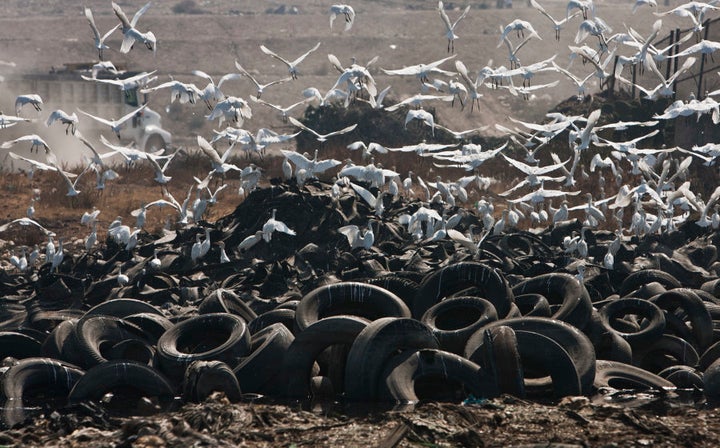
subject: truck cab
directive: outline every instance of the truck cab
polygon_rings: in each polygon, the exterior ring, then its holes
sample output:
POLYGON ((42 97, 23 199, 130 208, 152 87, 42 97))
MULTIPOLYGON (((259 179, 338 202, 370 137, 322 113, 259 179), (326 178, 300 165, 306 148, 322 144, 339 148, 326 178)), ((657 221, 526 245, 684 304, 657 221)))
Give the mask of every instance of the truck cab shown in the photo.
MULTIPOLYGON (((171 133, 162 128, 161 117, 158 113, 148 107, 146 107, 143 111, 139 112, 121 129, 120 134, 121 140, 133 141, 139 149, 141 148, 148 152, 164 149, 169 150, 169 147, 172 142, 172 137, 171 133)), ((137 109, 141 105, 147 103, 147 95, 141 93, 136 89, 124 91, 125 114, 137 109)))

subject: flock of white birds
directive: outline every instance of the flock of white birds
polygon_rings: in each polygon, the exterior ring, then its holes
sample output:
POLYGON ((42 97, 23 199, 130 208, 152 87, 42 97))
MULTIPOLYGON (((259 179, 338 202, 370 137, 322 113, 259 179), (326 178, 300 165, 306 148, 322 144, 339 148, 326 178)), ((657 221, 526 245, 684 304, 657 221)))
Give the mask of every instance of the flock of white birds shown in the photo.
MULTIPOLYGON (((207 105, 207 119, 227 127, 211 136, 197 135, 197 148, 210 159, 212 170, 188 188, 184 202, 177 201, 165 187, 173 178, 164 174, 175 158, 175 153, 152 153, 112 143, 104 137, 94 143, 77 131, 82 120, 96 120, 116 135, 146 104, 120 118, 99 117, 83 111, 51 111, 45 126, 65 126, 65 132, 74 135, 89 151, 85 168, 79 173, 64 172, 53 148, 35 132, 0 144, 14 158, 28 164, 30 172, 37 170, 56 172, 66 182, 69 196, 79 195, 78 179, 89 173, 96 174, 98 191, 117 176, 108 159, 122 157, 130 167, 143 162, 152 166, 164 196, 133 211, 136 222, 128 227, 119 217, 108 226, 108 235, 131 251, 151 207, 168 207, 176 211, 178 225, 200 221, 208 206, 217 201, 227 173, 240 175, 242 196, 256 188, 264 173, 254 165, 238 166, 231 157, 288 142, 302 132, 313 134, 320 147, 338 135, 354 131, 355 125, 324 134, 295 119, 309 105, 350 107, 357 101, 367 102, 374 109, 392 111, 407 107, 405 126, 415 121, 430 128, 433 137, 441 132, 452 136, 456 143, 442 144, 424 142, 391 149, 377 142, 357 141, 347 146, 350 151, 362 150, 364 165, 321 158, 321 150, 312 155, 281 149, 283 176, 301 187, 309 180, 336 170, 330 195, 357 194, 382 218, 385 196, 421 194, 425 201, 460 205, 468 200, 468 188, 487 189, 494 179, 481 173, 483 163, 494 158, 506 161, 509 170, 518 170, 525 179, 499 195, 505 202, 497 209, 491 197, 466 205, 481 215, 486 233, 500 233, 526 219, 531 226, 543 226, 576 217, 589 229, 615 219, 619 237, 671 231, 695 212, 698 226, 720 228, 720 187, 707 199, 694 192, 686 173, 693 162, 713 165, 720 154, 720 144, 712 143, 691 148, 643 147, 658 131, 659 121, 708 115, 715 124, 720 123, 719 106, 715 99, 720 91, 707 92, 703 98, 678 99, 650 121, 602 123, 600 108, 583 117, 551 113, 541 124, 513 119, 515 128, 496 125, 508 140, 494 149, 469 142, 486 127, 455 131, 436 122, 428 107, 462 107, 470 113, 483 107, 482 96, 500 88, 524 99, 559 83, 534 84, 533 77, 542 71, 569 78, 576 86, 578 101, 588 95, 588 81, 596 79, 602 87, 611 77, 619 85, 633 86, 627 75, 633 65, 656 83, 653 88, 636 85, 646 100, 674 98, 674 80, 693 67, 698 57, 711 59, 720 43, 699 38, 707 19, 716 13, 718 0, 707 2, 691 1, 663 12, 653 0, 638 0, 625 5, 629 14, 645 14, 654 27, 647 37, 630 28, 614 33, 591 0, 568 0, 565 17, 553 18, 537 0, 530 0, 530 6, 538 11, 536 22, 517 19, 499 28, 498 45, 508 48, 508 59, 472 71, 455 55, 455 44, 462 33, 462 20, 473 12, 469 5, 460 11, 447 11, 441 0, 437 4, 438 32, 447 38, 447 57, 400 68, 375 68, 376 57, 363 66, 355 60, 345 67, 335 55, 325 55, 340 76, 325 92, 313 87, 301 91, 304 99, 288 106, 277 105, 260 98, 267 89, 290 88, 301 74, 304 60, 320 56, 321 41, 300 55, 281 55, 261 44, 259 51, 287 66, 287 77, 263 83, 235 61, 237 71, 215 79, 200 69, 191 73, 207 82, 205 88, 176 80, 158 84, 154 71, 120 79, 97 79, 98 73, 119 74, 112 63, 105 60, 108 37, 119 30, 123 36, 120 52, 158 51, 158 38, 142 26, 142 15, 152 6, 149 2, 129 18, 116 2, 110 4, 120 23, 106 31, 97 29, 91 9, 84 7, 84 15, 93 31, 93 49, 99 60, 86 82, 109 82, 124 90, 139 88, 142 93, 170 89, 170 102, 207 105), (436 167, 463 167, 469 175, 456 179, 426 181, 414 173, 399 173, 381 166, 383 154, 404 151, 421 162, 428 157, 436 167), (562 67, 557 56, 528 64, 519 62, 533 58, 526 43, 540 39, 550 46, 563 32, 575 33, 574 44, 557 52, 582 59, 583 64, 562 67), (673 46, 655 47, 663 32, 662 17, 672 14, 685 19, 691 30, 678 45, 695 38, 696 43, 672 55, 673 46), (253 133, 242 127, 252 116, 253 107, 271 107, 298 130, 292 134, 282 134, 265 127, 253 133), (416 77, 417 92, 394 92, 404 100, 387 106, 389 88, 378 84, 397 77, 416 77), (576 177, 598 175, 600 190, 572 208, 566 199, 582 193, 575 189, 576 177), (553 164, 540 165, 542 151, 561 135, 566 136, 571 155, 566 161, 552 153, 553 164), (256 95, 247 99, 229 94, 224 82, 246 79, 256 87, 256 95), (626 141, 609 141, 610 130, 646 129, 642 136, 626 141), (680 68, 667 79, 660 66, 673 58, 681 59, 680 68), (619 192, 609 197, 604 194, 605 173, 617 184, 619 192), (21 155, 21 150, 38 151, 44 149, 45 163, 21 155), (524 149, 524 161, 513 158, 507 148, 524 149), (586 153, 591 160, 588 174, 580 162, 586 153), (220 186, 213 192, 209 186, 213 178, 220 186), (551 205, 553 199, 561 203, 557 209, 551 205), (632 219, 623 219, 628 209, 632 219), (357 182, 371 185, 368 190, 357 182)), ((456 224, 425 206, 402 222, 418 240, 450 238, 467 247, 478 246, 474 238, 451 229, 456 224), (417 226, 417 222, 431 222, 427 227, 417 226)), ((0 114, 0 142, 3 129, 18 125, 42 134, 37 119, 43 112, 43 100, 38 94, 17 94, 14 115, 0 114)), ((35 225, 49 236, 43 257, 56 268, 63 259, 62 237, 56 248, 54 234, 33 219, 35 198, 25 216, 0 226, 0 233, 15 225, 35 225)), ((350 5, 328 5, 330 32, 350 33, 358 16, 350 5), (336 21, 344 21, 344 30, 338 31, 336 21)), ((270 242, 273 232, 295 233, 273 214, 263 227, 236 248, 242 251, 262 241, 270 242)), ((353 247, 373 247, 372 222, 365 228, 346 226, 340 229, 353 247)), ((14 254, 9 261, 23 272, 43 256, 37 247, 14 254)), ((92 229, 84 244, 89 252, 97 242, 97 210, 83 214, 82 221, 92 229)), ((208 253, 211 243, 208 232, 190 251, 197 263, 208 253)), ((582 246, 582 234, 567 243, 568 252, 582 246)), ((611 269, 613 253, 604 262, 611 269)), ((221 258, 230 259, 222 246, 221 258)))

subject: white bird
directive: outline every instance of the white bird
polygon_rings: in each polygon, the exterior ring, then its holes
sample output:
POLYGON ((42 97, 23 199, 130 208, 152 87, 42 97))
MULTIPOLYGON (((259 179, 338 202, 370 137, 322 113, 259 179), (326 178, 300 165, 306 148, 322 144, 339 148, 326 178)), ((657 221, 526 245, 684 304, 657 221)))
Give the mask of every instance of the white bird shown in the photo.
POLYGON ((476 104, 479 110, 480 107, 479 98, 483 96, 478 90, 478 89, 482 83, 479 76, 474 80, 470 78, 468 71, 466 67, 463 62, 458 60, 459 61, 455 61, 455 65, 456 69, 460 75, 467 88, 470 99, 471 105, 471 112, 473 111, 476 104))
POLYGON ((29 219, 33 219, 34 218, 35 210, 34 204, 36 200, 34 197, 30 199, 30 203, 26 211, 26 215, 29 219))
POLYGON ((529 202, 535 204, 542 202, 547 198, 562 197, 568 195, 574 196, 580 194, 580 191, 569 191, 571 192, 560 190, 549 190, 545 189, 542 183, 538 189, 523 196, 518 198, 509 200, 509 202, 519 203, 520 202, 529 202))
POLYGON ((720 7, 716 6, 714 1, 706 2, 692 1, 688 1, 670 10, 661 13, 659 12, 654 12, 653 14, 661 17, 669 14, 673 14, 679 17, 686 17, 693 22, 693 31, 698 33, 704 29, 705 15, 708 11, 716 10, 720 9, 720 7))
POLYGON ((557 163, 552 165, 540 166, 532 166, 508 157, 503 154, 501 154, 509 164, 526 174, 526 179, 517 183, 511 188, 505 192, 498 194, 501 196, 506 196, 518 189, 527 185, 527 186, 534 187, 546 181, 553 181, 558 182, 564 179, 564 176, 553 178, 545 175, 562 168, 565 167, 568 161, 557 163))
POLYGON ((556 71, 564 75, 572 81, 576 86, 578 90, 577 96, 578 102, 584 99, 586 95, 586 84, 590 79, 594 77, 594 73, 590 73, 583 78, 578 77, 569 71, 559 66, 553 61, 553 65, 556 71))
POLYGON ((31 225, 36 227, 42 231, 45 235, 51 238, 55 233, 47 229, 36 221, 27 217, 23 217, 11 221, 0 226, 0 233, 4 232, 13 226, 18 225, 26 227, 31 225))
POLYGON ((110 48, 105 44, 105 40, 123 24, 118 24, 103 35, 101 35, 95 23, 91 8, 84 7, 84 14, 88 21, 94 36, 94 45, 98 52, 99 61, 103 61, 103 51, 110 48))
POLYGON ((270 50, 263 45, 260 45, 260 50, 264 53, 278 60, 287 66, 292 79, 297 79, 299 73, 297 67, 306 57, 318 49, 321 43, 319 41, 314 47, 294 60, 290 61, 278 55, 274 52, 270 50))
POLYGON ((59 108, 51 113, 46 122, 46 126, 48 127, 56 121, 58 121, 62 124, 66 125, 65 133, 67 134, 71 131, 73 135, 75 134, 77 125, 79 120, 77 114, 72 112, 71 116, 59 108))
POLYGON ((44 148, 46 154, 49 154, 51 151, 47 143, 39 136, 35 134, 30 134, 19 137, 13 140, 7 141, 1 144, 0 147, 2 149, 6 149, 11 147, 18 143, 23 142, 31 142, 30 152, 32 153, 34 149, 37 153, 40 147, 44 148))
POLYGON ((358 150, 362 150, 362 159, 364 160, 369 158, 375 153, 387 154, 388 150, 384 147, 378 143, 372 142, 367 145, 362 141, 356 141, 346 146, 350 151, 358 150))
MULTIPOLYGON (((164 152, 164 148, 152 153, 150 153, 130 147, 121 146, 110 143, 102 134, 99 141, 109 148, 115 153, 120 154, 125 160, 128 166, 131 166, 140 160, 143 160, 147 158, 149 153, 150 154, 157 156, 164 152)), ((106 154, 104 154, 99 157, 104 158, 106 154)), ((166 158, 171 156, 162 156, 166 158)))
POLYGON ((205 79, 209 82, 204 89, 200 91, 200 97, 206 104, 209 110, 213 110, 213 103, 224 100, 226 96, 220 89, 225 82, 233 80, 241 79, 243 75, 239 73, 231 73, 223 75, 219 80, 217 84, 213 80, 212 76, 201 70, 192 70, 191 74, 205 79))
POLYGON ((566 7, 566 17, 569 17, 572 10, 577 9, 582 13, 584 21, 588 19, 588 12, 593 17, 595 13, 593 0, 569 0, 566 7))
POLYGON ((222 263, 228 263, 231 261, 225 250, 225 245, 224 241, 218 241, 219 251, 219 262, 222 263))
POLYGON ((118 270, 117 278, 117 282, 120 287, 123 287, 129 284, 130 280, 128 276, 127 275, 122 273, 122 267, 119 267, 118 270))
POLYGON ((111 120, 104 118, 95 116, 82 110, 78 109, 78 111, 87 116, 105 125, 110 127, 113 132, 114 132, 118 139, 121 139, 120 132, 126 122, 137 115, 141 115, 143 111, 147 106, 147 104, 145 104, 116 120, 111 120))
POLYGON ((375 237, 372 227, 372 220, 368 220, 366 229, 363 232, 358 226, 353 224, 339 227, 338 232, 346 236, 351 249, 360 248, 369 249, 373 246, 375 237))
POLYGON ((288 227, 285 223, 276 219, 276 209, 273 209, 272 213, 272 217, 267 220, 263 225, 262 230, 262 238, 267 242, 271 241, 273 232, 278 231, 292 236, 296 235, 296 232, 288 227))
POLYGON ((348 177, 352 177, 358 180, 370 183, 371 187, 376 188, 382 188, 385 184, 387 179, 393 178, 400 175, 397 172, 375 165, 372 157, 371 162, 366 165, 351 165, 343 167, 338 174, 338 178, 348 177))
POLYGON ((296 166, 296 175, 298 171, 302 171, 306 177, 305 179, 313 178, 322 173, 343 163, 334 159, 317 160, 319 150, 315 150, 315 155, 313 159, 309 159, 302 154, 292 151, 281 149, 281 153, 285 158, 290 160, 296 166))
POLYGON ((301 100, 288 106, 280 106, 252 96, 250 96, 250 100, 269 107, 279 112, 282 120, 284 123, 288 121, 289 113, 291 111, 295 108, 299 106, 304 105, 308 103, 308 99, 301 100))
POLYGON ((130 98, 134 91, 144 88, 150 83, 156 80, 158 76, 153 76, 157 69, 150 72, 142 72, 136 75, 122 79, 108 79, 89 77, 81 74, 81 78, 87 81, 93 81, 99 83, 115 85, 123 92, 127 98, 130 98))
POLYGON ((18 271, 24 273, 28 268, 28 262, 26 254, 26 250, 23 246, 21 253, 21 257, 14 254, 10 257, 9 262, 14 266, 15 266, 18 271))
POLYGON ((210 160, 212 169, 211 174, 218 174, 223 175, 231 170, 240 171, 242 170, 234 164, 228 163, 227 160, 234 146, 232 145, 220 156, 213 146, 203 137, 198 134, 197 139, 198 145, 202 151, 210 160))
POLYGON ((193 263, 196 263, 201 259, 202 245, 200 232, 196 234, 196 239, 191 248, 190 256, 193 263))
POLYGON ((288 77, 262 84, 236 61, 235 62, 235 67, 239 70, 241 75, 245 76, 250 79, 252 83, 256 86, 256 99, 260 99, 261 96, 266 88, 275 85, 281 84, 292 80, 292 77, 288 77))
POLYGON ((543 6, 539 4, 536 0, 530 0, 530 5, 537 10, 549 20, 552 22, 555 33, 556 40, 560 41, 560 32, 563 26, 569 22, 569 20, 575 17, 581 13, 581 11, 577 11, 561 20, 557 20, 546 11, 543 6))
POLYGON ((223 121, 228 120, 229 122, 236 123, 238 127, 243 125, 245 119, 249 119, 252 118, 252 111, 248 102, 241 98, 233 96, 227 96, 226 98, 216 103, 210 114, 206 117, 209 122, 217 118, 219 119, 218 125, 222 125, 223 121))
POLYGON ((445 13, 443 2, 439 0, 437 8, 445 26, 446 30, 445 34, 448 40, 448 44, 447 51, 454 53, 454 41, 460 37, 455 34, 455 29, 457 25, 468 13, 471 7, 469 4, 462 13, 456 20, 455 22, 451 22, 446 12, 445 13))
POLYGON ((138 20, 151 6, 151 2, 149 2, 136 12, 130 21, 119 5, 111 1, 112 8, 115 14, 120 21, 122 26, 122 31, 124 38, 120 48, 121 53, 128 53, 132 48, 136 41, 140 41, 150 50, 155 52, 157 48, 156 43, 156 39, 154 35, 151 31, 144 33, 140 32, 136 27, 138 20))
POLYGON ((185 83, 172 79, 169 81, 152 87, 141 89, 140 93, 145 94, 154 92, 161 89, 170 88, 170 100, 173 104, 176 100, 181 104, 187 104, 185 103, 195 104, 198 98, 200 98, 203 92, 194 84, 190 83, 185 83))
POLYGON ((410 121, 414 120, 418 120, 423 122, 431 128, 431 133, 433 137, 435 134, 435 125, 434 116, 430 112, 423 109, 411 109, 407 112, 404 124, 406 130, 407 129, 407 125, 410 121))
POLYGON ((6 115, 0 111, 0 129, 5 129, 13 126, 21 122, 31 122, 31 119, 15 116, 6 115))
POLYGON ((236 248, 241 252, 247 251, 259 242, 263 240, 263 232, 264 231, 260 230, 255 233, 246 237, 241 242, 236 248))
POLYGON ((389 70, 381 69, 385 74, 390 75, 410 76, 411 75, 416 76, 422 84, 429 82, 429 77, 431 73, 437 73, 451 76, 455 73, 438 68, 441 64, 455 57, 455 54, 428 64, 419 64, 398 69, 389 70))
POLYGON ((384 193, 379 188, 377 195, 373 195, 370 191, 356 184, 351 182, 350 185, 355 192, 374 210, 376 216, 382 217, 385 208, 383 199, 384 193))
POLYGON ((524 39, 525 37, 524 32, 529 32, 528 37, 534 37, 542 41, 542 39, 535 30, 530 22, 523 20, 519 19, 515 19, 503 28, 502 29, 500 40, 497 46, 498 47, 502 46, 504 40, 508 35, 510 33, 514 31, 516 32, 518 36, 524 39))
POLYGON ((99 73, 106 72, 114 75, 118 75, 125 72, 119 71, 111 61, 100 61, 92 66, 91 71, 91 75, 92 79, 96 79, 99 73))
POLYGON ((298 120, 292 117, 287 117, 290 123, 299 128, 315 135, 318 142, 325 142, 329 138, 336 135, 340 135, 348 133, 354 130, 357 126, 357 124, 353 124, 342 129, 328 133, 322 134, 308 127, 298 120))
POLYGON ((712 54, 716 51, 720 49, 720 42, 707 40, 704 39, 699 42, 691 46, 680 52, 668 57, 668 59, 688 56, 693 54, 700 53, 704 56, 709 55, 714 62, 712 58, 712 54))
POLYGON ((346 92, 338 88, 333 88, 327 91, 324 96, 316 87, 308 87, 301 92, 306 99, 306 102, 318 102, 320 107, 328 106, 328 105, 342 102, 343 106, 348 107, 350 100, 350 95, 346 92))
POLYGON ((392 112, 404 106, 410 106, 416 108, 420 108, 427 102, 436 100, 441 101, 448 102, 452 102, 456 96, 452 95, 444 95, 422 94, 416 94, 388 107, 384 109, 389 112, 392 112))
POLYGON ((334 21, 338 15, 344 15, 345 24, 344 31, 350 30, 353 25, 355 17, 355 12, 353 8, 349 5, 345 4, 335 4, 330 6, 330 20, 329 18, 330 28, 332 29, 334 21))
POLYGON ((20 115, 21 110, 24 105, 28 104, 32 105, 35 110, 39 112, 42 110, 43 101, 39 94, 23 94, 17 96, 15 100, 15 111, 17 116, 21 116, 20 115))
POLYGON ((56 156, 52 153, 47 155, 48 160, 48 164, 55 167, 55 169, 64 181, 68 189, 67 196, 72 197, 77 196, 81 191, 77 189, 77 185, 82 176, 80 175, 76 177, 74 182, 70 180, 70 178, 66 172, 61 169, 57 160, 56 156))
POLYGON ((64 258, 63 238, 59 238, 59 244, 57 248, 53 254, 50 260, 51 264, 51 271, 57 272, 64 258))
POLYGON ((87 252, 90 252, 95 245, 97 241, 97 226, 96 222, 93 222, 91 226, 91 230, 90 234, 86 237, 84 244, 84 246, 87 252))
POLYGON ((169 164, 177 153, 172 154, 166 158, 162 156, 160 157, 154 155, 150 153, 147 153, 146 161, 147 159, 153 168, 155 175, 154 180, 158 183, 162 185, 166 184, 173 178, 170 176, 166 176, 165 171, 169 164), (164 164, 161 166, 158 160, 162 160, 164 158, 165 160, 164 164))
POLYGON ((97 218, 101 211, 102 210, 100 210, 96 208, 92 208, 94 209, 90 212, 85 211, 81 217, 80 222, 83 225, 90 227, 92 224, 97 222, 97 218))

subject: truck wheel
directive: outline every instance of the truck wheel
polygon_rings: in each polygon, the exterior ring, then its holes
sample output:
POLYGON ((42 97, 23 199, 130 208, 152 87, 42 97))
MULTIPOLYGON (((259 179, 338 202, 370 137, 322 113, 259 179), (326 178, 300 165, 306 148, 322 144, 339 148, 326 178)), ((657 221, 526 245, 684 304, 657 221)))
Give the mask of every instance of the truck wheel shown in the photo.
POLYGON ((145 146, 145 152, 153 152, 162 149, 167 149, 165 145, 166 145, 164 139, 158 134, 152 134, 147 140, 145 146))

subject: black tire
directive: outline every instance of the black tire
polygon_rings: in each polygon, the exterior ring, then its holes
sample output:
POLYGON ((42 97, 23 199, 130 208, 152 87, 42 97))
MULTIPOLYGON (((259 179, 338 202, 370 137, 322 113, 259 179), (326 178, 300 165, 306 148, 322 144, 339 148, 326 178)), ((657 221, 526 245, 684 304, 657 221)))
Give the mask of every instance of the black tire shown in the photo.
POLYGON ((150 313, 140 313, 138 314, 134 314, 124 317, 124 320, 141 328, 144 334, 151 343, 155 345, 161 336, 174 325, 172 322, 164 316, 150 313))
POLYGON ((491 302, 495 308, 499 317, 504 318, 509 314, 513 300, 513 293, 501 272, 484 264, 475 262, 461 262, 440 269, 426 276, 421 284, 416 296, 412 312, 414 318, 420 319, 428 309, 445 298, 470 287, 479 289, 482 293, 481 297, 491 302))
POLYGON ((213 392, 223 392, 229 401, 234 403, 240 401, 242 395, 240 385, 231 368, 223 362, 219 361, 194 361, 187 367, 183 384, 183 400, 198 403, 205 401, 213 392))
POLYGON ((589 337, 595 349, 597 359, 609 360, 621 362, 628 364, 632 364, 632 348, 628 342, 620 336, 617 332, 609 330, 603 325, 598 311, 593 309, 591 320, 584 330, 585 334, 589 337))
POLYGON ((637 366, 653 373, 657 373, 671 366, 681 364, 681 365, 694 366, 698 365, 699 355, 690 343, 676 336, 664 334, 649 345, 633 351, 633 365, 637 366))
POLYGON ((8 357, 19 359, 39 357, 41 356, 41 342, 34 338, 21 333, 10 331, 0 331, 0 359, 8 357))
POLYGON ((511 328, 506 326, 497 326, 484 331, 482 349, 475 352, 476 362, 495 378, 501 393, 505 393, 519 397, 525 397, 524 374, 515 331, 511 328))
POLYGON ((139 344, 151 345, 141 328, 122 319, 116 317, 100 315, 90 315, 79 320, 74 329, 74 342, 79 350, 82 367, 88 369, 94 366, 108 361, 103 350, 120 342, 130 339, 136 340, 139 344))
POLYGON ((34 394, 41 394, 43 402, 47 402, 51 397, 64 401, 71 389, 85 373, 80 367, 50 358, 26 358, 9 368, 2 378, 2 392, 6 399, 2 407, 2 414, 3 424, 9 428, 23 422, 30 416, 31 412, 28 407, 34 394))
POLYGON ((413 308, 414 300, 420 285, 411 279, 401 277, 394 275, 387 275, 364 280, 365 283, 372 284, 383 288, 397 295, 408 307, 411 311, 413 308))
POLYGON ((518 294, 514 298, 514 302, 521 312, 522 316, 551 317, 552 314, 549 301, 542 294, 534 293, 518 294))
POLYGON ((27 416, 26 400, 30 394, 37 393, 41 391, 46 400, 50 397, 65 398, 72 388, 85 373, 80 367, 54 359, 37 357, 39 358, 26 358, 9 368, 2 378, 2 388, 4 396, 8 400, 4 403, 3 416, 4 422, 9 428, 24 421, 27 416))
MULTIPOLYGON (((368 320, 358 316, 342 315, 323 318, 312 324, 303 331, 297 334, 285 353, 282 366, 281 382, 284 388, 284 396, 294 398, 308 398, 311 394, 312 369, 316 359, 324 350, 333 345, 352 345, 358 336, 369 324, 368 320)), ((332 388, 336 391, 341 391, 341 385, 334 384, 332 388)))
POLYGON ((420 321, 408 318, 393 318, 389 317, 379 319, 370 323, 357 337, 351 347, 346 364, 346 372, 344 388, 347 400, 358 402, 375 400, 378 389, 381 374, 386 362, 400 350, 429 348, 438 350, 439 344, 431 329, 420 321))
POLYGON ((283 360, 286 352, 295 338, 289 329, 281 323, 273 323, 253 335, 251 353, 240 362, 233 370, 242 390, 246 393, 253 393, 268 394, 281 392, 275 379, 282 370, 283 360))
POLYGON ((46 338, 41 347, 41 356, 60 360, 79 365, 81 361, 78 355, 77 347, 72 345, 74 340, 74 329, 77 323, 78 319, 69 319, 57 325, 53 330, 46 338))
POLYGON ((557 342, 570 356, 579 376, 582 393, 587 394, 591 392, 595 370, 595 363, 596 359, 594 349, 591 342, 587 336, 579 330, 566 322, 553 319, 534 317, 520 317, 522 318, 507 319, 494 322, 479 330, 470 337, 465 349, 465 357, 474 360, 473 354, 483 342, 485 331, 492 328, 503 325, 510 327, 516 332, 522 331, 541 334, 557 342))
POLYGON ((712 400, 716 402, 720 399, 720 358, 712 363, 704 370, 703 375, 704 390, 705 396, 708 400, 712 400))
POLYGON ((222 288, 217 288, 204 298, 198 307, 198 314, 223 313, 231 313, 242 317, 246 322, 250 322, 258 316, 236 293, 231 290, 222 288))
POLYGON ((665 329, 665 319, 663 311, 656 305, 648 300, 626 297, 608 303, 599 310, 601 321, 603 325, 607 330, 615 332, 624 339, 635 349, 645 346, 650 344, 662 335, 665 329), (636 314, 642 316, 646 323, 644 327, 634 332, 623 331, 615 328, 615 320, 626 314, 636 314))
POLYGON ((438 340, 441 349, 447 351, 462 355, 467 339, 478 329, 490 322, 497 320, 497 313, 491 302, 477 297, 454 297, 442 301, 434 305, 422 316, 421 321, 431 329, 438 340))
POLYGON ((301 332, 313 323, 329 316, 340 315, 355 315, 372 321, 384 317, 410 317, 410 311, 403 301, 397 296, 389 291, 378 286, 356 282, 342 282, 319 287, 304 296, 298 305, 295 316, 296 327, 301 332))
POLYGON ((705 370, 714 362, 718 359, 720 359, 720 341, 717 341, 703 352, 698 362, 698 368, 701 370, 705 370))
POLYGON ((234 368, 242 357, 249 353, 251 345, 251 337, 244 320, 240 317, 232 314, 222 313, 213 313, 193 317, 178 323, 159 338, 157 345, 157 359, 160 370, 173 381, 180 382, 184 376, 187 366, 195 360, 217 360, 222 361, 234 368))
POLYGON ((291 333, 295 328, 295 310, 293 309, 276 308, 261 314, 247 324, 252 335, 254 335, 271 326, 277 323, 284 325, 291 333))
POLYGON ((669 367, 659 372, 657 375, 673 383, 678 389, 687 389, 702 390, 704 387, 702 373, 693 367, 684 365, 678 365, 669 367))
POLYGON ((599 360, 596 362, 595 375, 595 379, 593 385, 596 390, 600 390, 609 388, 614 389, 637 389, 644 390, 651 389, 663 391, 674 388, 673 383, 659 376, 638 367, 614 361, 599 360))
POLYGON ((130 315, 144 313, 148 313, 163 316, 162 311, 152 305, 137 299, 121 298, 123 299, 115 299, 100 303, 89 310, 85 314, 85 316, 93 316, 102 315, 123 318, 130 315))
POLYGON ((657 282, 664 286, 667 290, 682 287, 681 283, 676 278, 664 271, 656 269, 644 269, 632 273, 625 278, 621 284, 619 293, 621 296, 625 296, 631 292, 643 286, 653 282, 657 282))
POLYGON ((115 360, 100 364, 86 371, 84 375, 76 383, 68 395, 69 402, 74 403, 85 401, 97 401, 107 393, 117 389, 124 389, 129 388, 138 390, 143 396, 159 398, 167 404, 172 400, 175 394, 173 388, 162 374, 150 366, 131 361, 115 360))
POLYGON ((500 383, 511 377, 513 381, 508 385, 523 392, 536 396, 546 396, 550 393, 558 397, 579 395, 583 393, 578 372, 574 360, 560 343, 553 339, 540 333, 532 331, 515 330, 507 326, 496 326, 486 330, 483 339, 483 344, 475 348, 469 359, 474 360, 488 359, 488 351, 492 351, 494 360, 506 358, 511 362, 504 361, 505 368, 500 369, 501 364, 497 363, 497 381, 500 383), (498 337, 488 339, 488 334, 497 333, 499 330, 510 331, 514 337, 509 340, 514 342, 515 347, 505 347, 496 345, 498 337), (521 389, 515 386, 516 378, 520 378, 524 385, 521 389), (539 378, 528 378, 528 371, 534 372, 539 378), (514 355, 508 358, 508 353, 500 353, 499 350, 505 350, 514 355), (492 343, 492 348, 484 347, 487 343, 492 343), (510 368, 517 369, 518 373, 510 371, 510 368), (514 365, 518 360, 521 365, 514 365))
POLYGON ((651 301, 660 308, 670 313, 672 313, 679 309, 683 310, 691 325, 692 332, 698 351, 702 352, 712 344, 713 334, 713 325, 712 318, 701 298, 690 289, 684 288, 680 288, 668 291, 652 298, 651 301))
POLYGON ((494 378, 482 370, 480 366, 468 360, 449 352, 435 349, 422 349, 415 351, 407 350, 389 359, 381 375, 380 388, 377 395, 379 400, 400 403, 415 403, 419 401, 416 385, 424 379, 429 379, 433 382, 424 384, 424 389, 432 394, 430 399, 456 402, 464 399, 471 395, 478 398, 490 398, 498 396, 500 392, 494 378))
POLYGON ((534 293, 544 296, 551 305, 559 305, 558 309, 552 314, 551 318, 566 322, 582 330, 586 326, 590 319, 592 311, 592 303, 585 287, 576 277, 565 273, 552 273, 537 276, 519 283, 512 287, 513 295, 518 295, 534 293))

